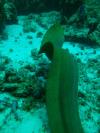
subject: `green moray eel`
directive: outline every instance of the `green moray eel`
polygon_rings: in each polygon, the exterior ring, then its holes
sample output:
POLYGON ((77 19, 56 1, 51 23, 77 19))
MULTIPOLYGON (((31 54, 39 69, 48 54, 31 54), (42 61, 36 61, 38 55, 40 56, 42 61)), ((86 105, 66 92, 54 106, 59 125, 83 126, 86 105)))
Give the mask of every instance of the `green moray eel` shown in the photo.
POLYGON ((81 123, 79 116, 78 107, 78 95, 77 97, 78 91, 78 67, 76 62, 74 58, 68 51, 61 48, 63 36, 61 28, 61 26, 57 24, 57 28, 55 28, 55 25, 52 26, 48 31, 44 37, 40 49, 39 53, 46 53, 46 54, 51 61, 51 65, 49 70, 47 83, 46 88, 46 100, 47 110, 50 128, 51 129, 51 133, 83 133, 83 131, 81 123), (49 35, 49 31, 50 30, 50 34, 52 33, 53 36, 53 33, 51 32, 53 27, 53 32, 56 34, 55 37, 52 36, 52 40, 49 40, 47 34, 49 35), (60 46, 59 44, 57 46, 57 42, 60 43, 61 42, 60 46), (58 31, 59 33, 59 38, 56 35, 58 35, 58 31), (61 32, 61 39, 60 37, 60 33, 61 32), (57 41, 59 40, 60 38, 60 41, 57 41), (60 28, 60 32, 59 31, 59 30, 60 28), (58 39, 58 40, 54 40, 57 39, 58 39))

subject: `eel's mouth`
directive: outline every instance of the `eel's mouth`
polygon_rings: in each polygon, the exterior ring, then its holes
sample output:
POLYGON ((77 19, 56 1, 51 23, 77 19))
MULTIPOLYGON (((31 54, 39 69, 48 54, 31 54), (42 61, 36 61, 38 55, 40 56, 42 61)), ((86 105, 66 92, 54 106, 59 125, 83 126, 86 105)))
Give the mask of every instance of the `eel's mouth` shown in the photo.
POLYGON ((53 58, 54 51, 53 44, 50 42, 45 43, 41 48, 40 47, 39 54, 41 53, 45 53, 50 60, 54 59, 53 58))

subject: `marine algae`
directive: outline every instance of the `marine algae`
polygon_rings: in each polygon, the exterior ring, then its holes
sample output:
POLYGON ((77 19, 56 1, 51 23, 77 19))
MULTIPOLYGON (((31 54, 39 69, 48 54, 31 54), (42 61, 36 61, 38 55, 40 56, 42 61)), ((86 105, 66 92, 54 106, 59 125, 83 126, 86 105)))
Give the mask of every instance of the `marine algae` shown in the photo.
POLYGON ((63 41, 62 39, 65 38, 63 36, 61 28, 63 28, 59 25, 58 24, 56 29, 53 26, 57 26, 55 24, 48 30, 43 39, 42 44, 40 49, 40 53, 46 53, 46 54, 51 61, 52 61, 48 75, 46 95, 47 112, 48 114, 49 121, 51 132, 52 133, 83 133, 83 128, 82 130, 81 122, 79 117, 78 106, 78 98, 77 94, 78 88, 78 67, 76 62, 74 58, 68 51, 61 48, 63 41), (53 34, 55 34, 54 37, 53 39, 53 34), (61 34, 61 39, 60 36, 60 32, 61 34), (51 35, 48 34, 50 33, 51 35), (52 39, 51 37, 52 35, 52 39))

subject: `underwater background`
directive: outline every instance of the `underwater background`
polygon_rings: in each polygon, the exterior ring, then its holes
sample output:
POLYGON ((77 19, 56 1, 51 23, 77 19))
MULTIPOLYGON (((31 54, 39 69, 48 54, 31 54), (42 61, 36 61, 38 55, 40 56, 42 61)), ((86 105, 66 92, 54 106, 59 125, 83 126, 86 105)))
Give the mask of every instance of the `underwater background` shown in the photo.
POLYGON ((100 0, 0 0, 0 133, 100 133, 100 0), (79 125, 77 122, 73 129, 75 132, 72 131, 73 123, 75 123, 75 119, 78 119, 79 125), (76 112, 80 113, 78 118, 78 116, 76 112), (58 118, 61 114, 61 119, 58 118), (80 127, 80 126, 82 126, 82 132, 80 127))

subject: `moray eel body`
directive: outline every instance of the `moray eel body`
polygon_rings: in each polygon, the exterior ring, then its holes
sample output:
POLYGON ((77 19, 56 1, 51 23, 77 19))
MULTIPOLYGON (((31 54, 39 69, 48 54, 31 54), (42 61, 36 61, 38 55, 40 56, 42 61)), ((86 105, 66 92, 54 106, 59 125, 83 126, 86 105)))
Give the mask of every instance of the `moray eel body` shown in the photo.
MULTIPOLYGON (((77 100, 78 100, 77 94, 78 88, 78 68, 73 56, 67 51, 62 49, 53 43, 53 41, 50 41, 49 39, 49 41, 42 43, 42 45, 40 49, 40 54, 41 52, 45 53, 52 62, 50 68, 48 75, 47 85, 46 92, 46 98, 47 110, 49 121, 51 132, 52 133, 83 133, 83 128, 82 130, 81 122, 79 116, 78 108, 78 104, 77 100)), ((54 42, 56 42, 55 40, 54 42)))

